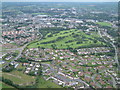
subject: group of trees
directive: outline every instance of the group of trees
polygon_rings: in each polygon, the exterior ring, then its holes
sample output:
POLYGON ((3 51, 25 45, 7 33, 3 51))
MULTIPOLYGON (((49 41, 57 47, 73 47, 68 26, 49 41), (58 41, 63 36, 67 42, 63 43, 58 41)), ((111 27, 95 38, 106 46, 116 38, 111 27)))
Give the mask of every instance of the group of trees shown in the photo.
POLYGON ((82 42, 83 41, 80 41, 76 42, 76 44, 81 44, 82 42))
POLYGON ((24 63, 28 63, 28 60, 25 58, 22 57, 20 58, 16 61, 24 63))
POLYGON ((40 43, 43 44, 54 43, 63 39, 64 38, 66 37, 64 35, 63 37, 59 37, 54 40, 49 41, 45 42, 40 43))
POLYGON ((14 70, 14 66, 12 65, 8 65, 10 66, 7 66, 3 68, 2 69, 3 72, 10 72, 14 70))
POLYGON ((0 77, 0 81, 4 82, 4 83, 14 87, 18 89, 19 89, 19 85, 12 83, 14 82, 10 80, 3 77, 0 77))
POLYGON ((73 40, 69 40, 64 43, 69 43, 75 41, 73 40))

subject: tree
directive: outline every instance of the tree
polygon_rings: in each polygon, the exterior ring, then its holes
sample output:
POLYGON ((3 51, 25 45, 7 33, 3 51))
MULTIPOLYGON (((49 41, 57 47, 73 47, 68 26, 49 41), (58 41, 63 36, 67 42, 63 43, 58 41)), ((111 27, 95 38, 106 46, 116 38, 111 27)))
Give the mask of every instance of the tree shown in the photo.
POLYGON ((97 68, 96 73, 99 73, 99 70, 97 68))
POLYGON ((40 61, 39 65, 40 64, 39 70, 40 70, 38 73, 39 76, 43 75, 42 74, 42 66, 40 61))
POLYGON ((83 42, 81 41, 77 42, 75 43, 77 44, 81 44, 83 42))
POLYGON ((17 56, 17 53, 15 53, 11 54, 15 57, 17 56))
POLYGON ((97 40, 94 40, 94 43, 97 43, 97 40))
POLYGON ((30 72, 29 73, 30 76, 35 76, 34 71, 32 71, 30 72))

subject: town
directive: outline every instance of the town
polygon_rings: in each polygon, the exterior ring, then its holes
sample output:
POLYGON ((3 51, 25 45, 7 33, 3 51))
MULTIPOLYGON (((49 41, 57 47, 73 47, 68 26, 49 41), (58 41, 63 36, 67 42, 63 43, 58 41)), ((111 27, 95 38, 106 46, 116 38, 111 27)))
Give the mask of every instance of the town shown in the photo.
POLYGON ((2 78, 0 82, 5 86, 15 88, 17 89, 22 88, 72 88, 76 89, 87 88, 93 89, 100 88, 118 88, 120 84, 119 69, 120 69, 119 60, 118 49, 117 44, 119 47, 117 32, 118 26, 117 13, 116 9, 117 7, 110 11, 106 6, 110 7, 117 5, 114 3, 109 5, 107 3, 104 5, 92 3, 78 3, 82 6, 80 6, 76 3, 72 4, 73 3, 66 4, 68 3, 29 3, 13 3, 9 4, 7 3, 3 3, 3 14, 0 20, 2 23, 0 25, 2 28, 2 32, 0 42, 2 45, 2 51, 1 49, 2 54, 0 60, 2 78), (103 10, 99 9, 102 8, 103 10), (31 10, 28 9, 31 8, 31 10))

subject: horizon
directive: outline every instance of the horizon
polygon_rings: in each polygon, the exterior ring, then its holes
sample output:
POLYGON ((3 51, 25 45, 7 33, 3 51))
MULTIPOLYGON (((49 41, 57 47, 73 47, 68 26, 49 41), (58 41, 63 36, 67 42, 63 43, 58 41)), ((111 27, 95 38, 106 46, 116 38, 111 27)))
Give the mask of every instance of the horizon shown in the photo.
POLYGON ((119 2, 119 0, 97 0, 99 1, 93 0, 57 0, 59 1, 53 0, 3 0, 0 2, 84 2, 82 3, 91 2, 101 2, 99 3, 106 2, 119 2))
MULTIPOLYGON (((37 2, 40 3, 120 3, 118 2, 37 2)), ((22 2, 1 2, 4 3, 24 3, 22 2)), ((23 2, 26 3, 31 3, 29 2, 23 2)), ((34 3, 38 3, 36 2, 31 2, 34 3)))

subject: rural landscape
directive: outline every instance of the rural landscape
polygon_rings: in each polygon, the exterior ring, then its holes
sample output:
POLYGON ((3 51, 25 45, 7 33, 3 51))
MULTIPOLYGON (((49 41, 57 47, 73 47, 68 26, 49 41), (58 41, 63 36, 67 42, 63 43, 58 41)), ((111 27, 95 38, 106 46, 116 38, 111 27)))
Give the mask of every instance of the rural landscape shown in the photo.
POLYGON ((120 48, 119 37, 120 32, 118 28, 119 26, 119 3, 115 2, 54 2, 2 2, 2 13, 0 16, 1 25, 0 31, 1 29, 0 46, 2 47, 0 51, 1 56, 0 59, 0 86, 3 90, 9 88, 14 90, 35 88, 44 88, 76 89, 74 90, 83 89, 92 89, 94 90, 100 88, 104 89, 108 88, 113 89, 120 89, 120 57, 119 52, 120 48))

